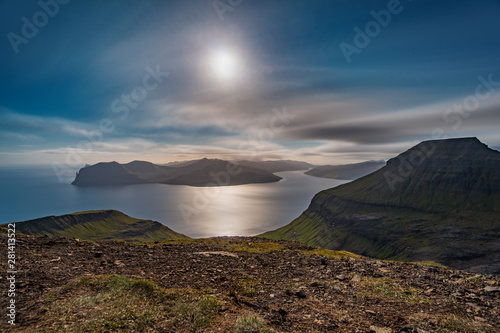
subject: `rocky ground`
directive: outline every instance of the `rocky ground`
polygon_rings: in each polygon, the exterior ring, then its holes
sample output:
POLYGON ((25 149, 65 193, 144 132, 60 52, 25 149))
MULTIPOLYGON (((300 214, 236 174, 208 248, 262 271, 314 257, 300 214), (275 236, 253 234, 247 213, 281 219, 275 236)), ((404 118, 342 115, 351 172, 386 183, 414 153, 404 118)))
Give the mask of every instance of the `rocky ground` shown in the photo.
MULTIPOLYGON (((274 242, 257 238, 229 238, 133 245, 121 242, 91 242, 62 238, 20 236, 16 245, 17 267, 16 286, 17 324, 14 330, 30 332, 37 331, 55 331, 61 312, 47 320, 54 308, 51 304, 61 298, 63 286, 84 276, 115 274, 154 281, 161 288, 200 291, 218 300, 216 310, 208 322, 195 326, 186 324, 186 318, 174 321, 163 320, 153 321, 140 328, 129 326, 100 328, 101 331, 127 330, 133 331, 181 332, 185 331, 228 332, 237 331, 234 325, 236 318, 244 314, 251 314, 261 318, 270 331, 285 332, 500 332, 500 277, 480 275, 445 268, 438 265, 386 262, 318 249, 294 242, 274 242)), ((1 278, 4 289, 0 302, 3 313, 0 329, 13 329, 7 322, 5 311, 9 300, 6 296, 7 251, 2 250, 0 257, 4 273, 1 278)), ((77 331, 71 324, 66 324, 67 331, 77 331)), ((6 237, 2 235, 2 242, 6 244, 6 237)))

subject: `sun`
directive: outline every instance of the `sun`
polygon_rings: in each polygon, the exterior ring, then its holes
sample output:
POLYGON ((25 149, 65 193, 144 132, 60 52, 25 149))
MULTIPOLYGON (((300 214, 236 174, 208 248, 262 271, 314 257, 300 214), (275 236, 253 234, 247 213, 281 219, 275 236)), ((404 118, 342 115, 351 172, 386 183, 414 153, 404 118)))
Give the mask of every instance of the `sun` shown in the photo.
POLYGON ((237 77, 240 69, 240 65, 236 54, 230 51, 224 50, 220 50, 213 53, 211 57, 211 65, 214 75, 218 78, 224 81, 232 80, 237 77))

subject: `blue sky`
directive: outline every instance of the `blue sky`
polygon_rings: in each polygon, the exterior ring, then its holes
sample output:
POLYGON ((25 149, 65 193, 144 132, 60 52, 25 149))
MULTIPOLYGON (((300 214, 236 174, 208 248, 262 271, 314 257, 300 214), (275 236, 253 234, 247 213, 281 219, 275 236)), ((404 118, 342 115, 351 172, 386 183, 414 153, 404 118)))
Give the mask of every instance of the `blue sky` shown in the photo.
POLYGON ((445 137, 475 136, 492 148, 500 149, 500 1, 447 1, 251 0, 140 1, 136 0, 80 1, 57 0, 0 2, 0 165, 53 163, 73 168, 102 161, 127 162, 136 159, 164 162, 209 157, 235 159, 252 157, 297 159, 319 164, 337 164, 375 159, 387 159, 423 140, 445 137), (344 44, 357 51, 346 55, 344 44))

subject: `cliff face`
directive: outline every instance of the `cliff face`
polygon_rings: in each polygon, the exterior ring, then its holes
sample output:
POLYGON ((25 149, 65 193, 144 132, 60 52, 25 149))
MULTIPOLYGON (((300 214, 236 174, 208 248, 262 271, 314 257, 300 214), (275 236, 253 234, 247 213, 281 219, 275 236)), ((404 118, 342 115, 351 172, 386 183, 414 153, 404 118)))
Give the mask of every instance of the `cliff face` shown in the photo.
POLYGON ((432 260, 454 267, 481 272, 500 274, 500 176, 500 152, 492 150, 475 138, 426 141, 388 161, 385 167, 367 176, 347 184, 318 193, 313 199, 308 209, 292 223, 275 231, 264 233, 264 238, 298 240, 313 245, 319 245, 330 249, 345 250, 382 259, 413 260, 432 260))
POLYGON ((110 162, 108 163, 99 163, 93 166, 88 166, 81 169, 77 174, 75 179, 72 183, 72 185, 81 186, 90 186, 113 185, 124 185, 137 184, 143 182, 140 178, 132 174, 122 165, 116 162, 110 162))

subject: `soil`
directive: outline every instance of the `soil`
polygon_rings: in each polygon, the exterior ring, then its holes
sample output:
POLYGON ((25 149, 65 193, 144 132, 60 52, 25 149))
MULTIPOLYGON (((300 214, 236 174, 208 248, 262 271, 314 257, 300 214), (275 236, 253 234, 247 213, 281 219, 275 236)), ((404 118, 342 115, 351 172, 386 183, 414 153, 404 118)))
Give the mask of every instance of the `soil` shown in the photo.
MULTIPOLYGON (((267 325, 278 332, 500 332, 500 277, 474 274, 433 265, 377 261, 369 258, 328 257, 300 252, 315 248, 295 242, 272 241, 287 249, 262 252, 229 251, 222 244, 241 244, 259 249, 258 245, 272 242, 261 238, 226 237, 204 241, 134 245, 122 242, 90 242, 64 238, 19 236, 16 245, 17 330, 36 331, 39 317, 48 310, 43 307, 43 300, 55 290, 72 280, 87 275, 116 274, 151 280, 165 288, 182 288, 205 289, 225 300, 216 324, 199 330, 206 332, 230 332, 236 316, 245 313, 253 313, 264 319, 267 325), (242 279, 251 282, 246 289, 239 283, 242 279)), ((9 299, 5 290, 0 298, 0 305, 3 310, 1 328, 9 328, 5 314, 9 299)), ((7 251, 1 251, 0 258, 3 266, 2 285, 7 286, 6 275, 7 251)), ((6 243, 6 237, 2 235, 2 243, 6 243)))

